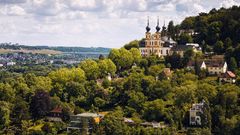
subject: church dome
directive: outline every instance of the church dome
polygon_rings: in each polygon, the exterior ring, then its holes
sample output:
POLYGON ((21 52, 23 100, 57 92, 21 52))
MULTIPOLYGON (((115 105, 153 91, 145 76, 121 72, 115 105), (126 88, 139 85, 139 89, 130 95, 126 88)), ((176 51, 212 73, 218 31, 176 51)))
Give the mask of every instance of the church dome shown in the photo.
POLYGON ((156 27, 156 31, 159 32, 160 30, 160 28, 158 24, 156 27))
POLYGON ((152 29, 148 26, 146 28, 147 33, 148 32, 152 29))

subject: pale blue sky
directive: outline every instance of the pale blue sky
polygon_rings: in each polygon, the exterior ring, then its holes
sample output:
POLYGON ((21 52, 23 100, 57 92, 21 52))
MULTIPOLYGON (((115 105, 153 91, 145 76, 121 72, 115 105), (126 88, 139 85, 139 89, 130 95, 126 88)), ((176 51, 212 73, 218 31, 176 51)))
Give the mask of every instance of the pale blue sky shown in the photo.
POLYGON ((166 22, 172 20, 176 23, 180 23, 185 17, 189 16, 196 15, 200 12, 208 12, 211 8, 229 7, 233 5, 240 5, 240 0, 0 0, 0 42, 9 42, 32 45, 49 45, 56 46, 60 45, 69 46, 82 46, 86 47, 97 46, 113 48, 116 47, 120 47, 131 40, 140 39, 144 36, 147 16, 150 16, 150 24, 153 30, 156 25, 157 16, 159 16, 161 25, 163 25, 164 19, 166 22))

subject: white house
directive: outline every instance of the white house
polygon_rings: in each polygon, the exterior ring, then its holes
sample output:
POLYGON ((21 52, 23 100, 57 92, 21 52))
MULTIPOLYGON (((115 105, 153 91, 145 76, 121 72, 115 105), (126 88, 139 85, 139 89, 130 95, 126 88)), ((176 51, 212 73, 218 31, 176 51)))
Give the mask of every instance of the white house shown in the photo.
POLYGON ((200 69, 204 70, 203 69, 207 70, 207 72, 211 75, 219 75, 226 72, 227 70, 227 63, 225 61, 221 60, 211 59, 207 59, 209 60, 202 60, 195 62, 197 61, 189 61, 187 65, 187 68, 193 70, 194 70, 197 65, 198 67, 199 65, 200 69))
POLYGON ((213 60, 208 60, 210 61, 205 61, 205 62, 207 69, 208 73, 211 75, 218 75, 226 72, 227 70, 227 63, 224 61, 223 61, 215 60, 217 61, 213 60))

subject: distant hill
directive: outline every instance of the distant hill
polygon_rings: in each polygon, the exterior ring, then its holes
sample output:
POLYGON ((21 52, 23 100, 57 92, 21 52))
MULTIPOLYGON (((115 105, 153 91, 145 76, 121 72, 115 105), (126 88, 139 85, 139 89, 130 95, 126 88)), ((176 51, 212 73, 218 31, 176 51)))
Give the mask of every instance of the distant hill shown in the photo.
POLYGON ((91 48, 85 47, 58 47, 42 46, 31 46, 15 44, 7 43, 1 43, 0 45, 0 49, 1 49, 0 53, 5 53, 18 52, 20 50, 24 50, 26 51, 22 51, 27 53, 31 52, 30 50, 34 51, 32 52, 42 52, 40 51, 35 51, 38 50, 44 50, 44 52, 50 52, 52 55, 52 52, 70 52, 91 52, 108 53, 110 50, 110 48, 96 47, 89 47, 91 48), (53 51, 48 51, 51 50, 53 51))
POLYGON ((51 49, 63 52, 101 52, 108 53, 110 50, 110 48, 96 47, 98 48, 92 47, 89 48, 85 47, 48 47, 51 49))

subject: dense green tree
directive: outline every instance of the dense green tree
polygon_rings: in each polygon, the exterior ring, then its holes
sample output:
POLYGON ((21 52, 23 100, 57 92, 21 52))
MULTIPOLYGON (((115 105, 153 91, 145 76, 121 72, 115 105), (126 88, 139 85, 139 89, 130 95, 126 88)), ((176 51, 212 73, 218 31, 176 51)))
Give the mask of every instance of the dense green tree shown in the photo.
POLYGON ((68 82, 66 86, 66 89, 64 90, 68 95, 68 102, 72 101, 71 100, 71 97, 74 97, 75 98, 83 96, 83 97, 86 96, 87 93, 86 92, 84 85, 78 82, 76 82, 70 81, 72 82, 68 82))
POLYGON ((173 21, 170 21, 168 25, 168 30, 167 28, 168 34, 169 36, 173 38, 175 38, 175 36, 176 34, 174 25, 173 21))
POLYGON ((82 61, 79 65, 80 68, 83 69, 88 80, 94 80, 98 78, 100 73, 99 68, 99 67, 96 61, 88 59, 89 60, 82 61))
POLYGON ((100 60, 98 63, 100 73, 100 77, 105 77, 109 74, 114 75, 116 71, 116 67, 114 63, 109 59, 102 59, 104 60, 100 60))
POLYGON ((14 101, 14 105, 11 113, 11 120, 13 123, 18 125, 19 127, 20 125, 23 119, 24 120, 29 120, 30 118, 29 107, 28 103, 21 98, 22 97, 17 97, 15 103, 14 101))
POLYGON ((185 45, 187 43, 192 43, 193 41, 192 37, 189 35, 184 33, 180 35, 178 43, 182 45, 185 45))
POLYGON ((170 81, 166 80, 162 80, 164 81, 157 81, 148 91, 148 95, 149 99, 153 100, 158 99, 166 99, 168 98, 168 94, 169 96, 171 91, 172 91, 172 87, 170 81))
POLYGON ((222 23, 218 21, 214 22, 213 22, 209 25, 208 29, 208 33, 207 40, 209 44, 213 44, 217 42, 220 38, 220 34, 222 25, 222 23))
POLYGON ((48 77, 39 76, 35 78, 35 82, 36 81, 33 86, 30 87, 35 91, 39 90, 43 90, 49 92, 52 88, 52 80, 48 77))
POLYGON ((188 17, 184 19, 181 23, 181 28, 183 29, 190 30, 188 29, 193 29, 194 25, 194 19, 196 18, 192 17, 188 17))
POLYGON ((235 58, 233 56, 232 58, 231 56, 230 61, 228 65, 229 65, 229 70, 230 70, 234 72, 237 70, 237 63, 235 58))
POLYGON ((48 76, 51 78, 53 87, 50 93, 52 95, 56 95, 62 98, 63 101, 64 99, 64 95, 63 91, 65 88, 67 84, 67 83, 72 81, 81 83, 85 81, 86 77, 85 76, 85 72, 80 68, 74 68, 70 69, 64 68, 62 68, 55 71, 50 72, 48 76))
POLYGON ((228 48, 233 46, 231 38, 227 37, 229 38, 226 38, 224 42, 224 46, 225 50, 228 48))
POLYGON ((139 49, 135 48, 133 48, 129 50, 132 54, 134 61, 135 64, 139 64, 142 57, 139 49))
POLYGON ((139 48, 139 41, 137 40, 136 40, 129 42, 129 43, 124 45, 124 48, 128 50, 131 50, 133 48, 139 48))
POLYGON ((0 130, 2 130, 2 129, 10 124, 10 116, 11 108, 11 104, 8 103, 4 101, 0 101, 0 130))
POLYGON ((119 49, 112 49, 109 54, 109 58, 114 62, 117 67, 118 71, 119 70, 127 69, 131 67, 134 61, 134 59, 132 55, 132 53, 127 50, 123 48, 119 49))
MULTIPOLYGON (((16 82, 14 86, 14 88, 16 91, 16 95, 20 96, 26 100, 29 100, 30 96, 34 93, 32 89, 28 87, 29 86, 25 83, 20 82, 16 82)), ((32 87, 34 84, 33 82, 32 87)))
POLYGON ((217 90, 216 90, 215 86, 211 85, 211 84, 199 82, 198 87, 196 91, 196 96, 198 99, 198 101, 200 101, 204 99, 205 100, 210 101, 214 101, 215 98, 217 94, 217 90))
POLYGON ((165 115, 166 117, 165 105, 164 101, 160 99, 156 99, 158 100, 150 101, 146 102, 144 105, 144 118, 148 121, 164 121, 166 119, 165 115))
POLYGON ((50 98, 48 93, 42 90, 38 90, 32 98, 32 100, 30 106, 30 110, 32 114, 33 118, 37 119, 40 118, 41 118, 47 115, 47 114, 50 109, 50 98))
POLYGON ((175 52, 170 56, 166 56, 165 61, 166 64, 170 63, 168 64, 170 64, 172 69, 182 68, 183 66, 182 60, 180 55, 175 52))
POLYGON ((149 75, 151 75, 155 77, 158 77, 161 72, 162 72, 165 67, 163 64, 159 64, 161 65, 154 65, 149 67, 149 75))
POLYGON ((186 83, 186 84, 179 87, 176 87, 174 91, 176 98, 175 96, 176 100, 175 98, 175 104, 179 107, 183 107, 183 108, 185 111, 187 107, 192 103, 194 103, 195 99, 195 94, 197 87, 195 83, 191 81, 188 81, 184 83, 186 83))
POLYGON ((124 84, 124 88, 125 90, 129 90, 142 91, 141 82, 142 84, 142 78, 145 76, 141 73, 133 73, 128 77, 126 78, 126 82, 124 84))
POLYGON ((183 60, 183 65, 186 66, 191 59, 192 61, 195 55, 194 51, 192 50, 194 49, 188 49, 190 50, 186 50, 184 53, 183 60))
POLYGON ((11 85, 2 83, 0 83, 0 100, 9 102, 13 102, 13 101, 15 97, 15 92, 13 88, 12 89, 11 85))
POLYGON ((121 109, 121 108, 118 107, 115 111, 108 114, 104 117, 100 125, 99 134, 114 135, 112 134, 117 135, 128 135, 130 131, 129 132, 129 128, 123 121, 123 113, 121 109))
POLYGON ((127 94, 129 98, 127 102, 128 102, 128 106, 129 106, 137 110, 138 112, 141 111, 142 108, 144 103, 147 99, 147 97, 141 92, 131 91, 128 93, 127 94))
POLYGON ((222 41, 217 41, 214 46, 214 48, 213 48, 215 53, 220 54, 222 54, 224 50, 224 45, 222 41))

